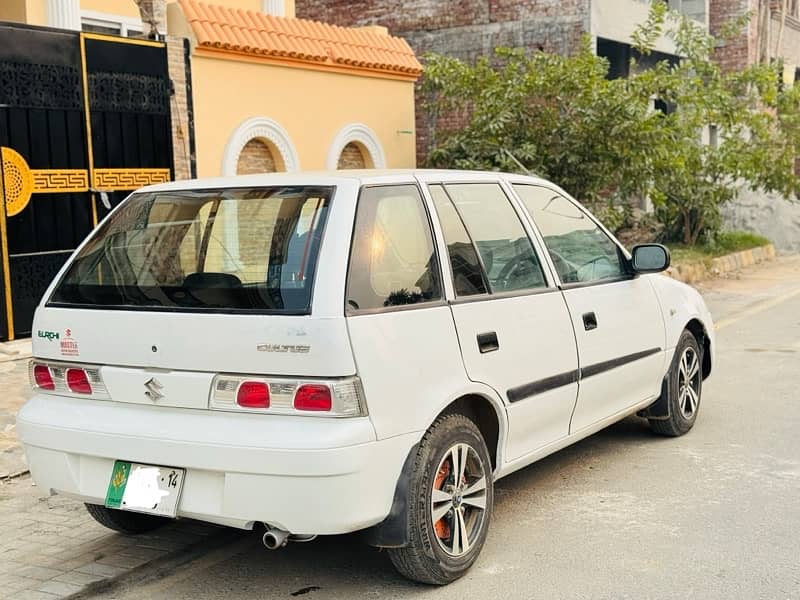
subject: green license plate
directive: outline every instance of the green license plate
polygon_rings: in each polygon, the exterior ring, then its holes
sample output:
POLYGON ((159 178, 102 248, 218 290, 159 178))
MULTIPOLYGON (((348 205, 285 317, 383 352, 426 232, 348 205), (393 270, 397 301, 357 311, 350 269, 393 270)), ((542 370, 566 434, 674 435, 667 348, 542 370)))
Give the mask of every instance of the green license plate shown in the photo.
POLYGON ((117 460, 112 471, 105 501, 105 507, 175 518, 186 470, 176 468, 141 464, 117 460))

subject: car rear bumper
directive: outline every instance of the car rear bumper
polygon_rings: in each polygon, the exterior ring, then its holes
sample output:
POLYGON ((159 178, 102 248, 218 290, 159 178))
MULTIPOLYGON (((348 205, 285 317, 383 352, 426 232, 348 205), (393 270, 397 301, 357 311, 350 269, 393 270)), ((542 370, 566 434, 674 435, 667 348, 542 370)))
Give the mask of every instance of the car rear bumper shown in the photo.
POLYGON ((18 413, 17 430, 25 448, 32 476, 42 489, 103 505, 115 459, 187 469, 177 515, 244 528, 262 521, 297 534, 339 534, 358 530, 379 523, 390 511, 396 483, 406 456, 419 437, 414 433, 379 441, 368 418, 334 419, 245 414, 136 405, 37 394, 18 413))

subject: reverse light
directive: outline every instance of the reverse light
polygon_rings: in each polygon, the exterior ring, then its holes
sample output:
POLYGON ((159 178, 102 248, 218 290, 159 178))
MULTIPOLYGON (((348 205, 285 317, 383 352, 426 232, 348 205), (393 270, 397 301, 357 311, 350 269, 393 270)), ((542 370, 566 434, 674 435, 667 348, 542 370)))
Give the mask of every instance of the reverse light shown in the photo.
POLYGON ((331 389, 327 385, 311 384, 305 384, 300 386, 295 394, 294 403, 294 408, 298 410, 309 411, 330 411, 332 407, 332 400, 331 389))
POLYGON ((357 417, 368 415, 362 387, 358 377, 335 379, 298 380, 298 379, 243 375, 218 374, 213 380, 209 408, 219 410, 268 414, 297 415, 325 417, 357 417))
POLYGON ((34 387, 44 390, 55 390, 55 384, 48 366, 41 364, 36 364, 32 370, 34 387))
POLYGON ((66 371, 66 381, 69 391, 79 394, 92 394, 92 388, 85 370, 78 368, 68 368, 66 371))
POLYGON ((245 381, 240 384, 237 392, 236 401, 238 405, 247 408, 269 408, 270 404, 270 396, 268 383, 256 381, 245 381))

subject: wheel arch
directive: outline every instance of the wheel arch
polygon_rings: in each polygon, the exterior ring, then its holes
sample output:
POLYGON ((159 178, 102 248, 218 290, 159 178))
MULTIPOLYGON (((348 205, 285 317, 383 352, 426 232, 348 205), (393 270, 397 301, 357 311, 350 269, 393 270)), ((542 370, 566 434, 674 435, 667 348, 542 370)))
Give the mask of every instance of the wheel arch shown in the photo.
POLYGON ((492 460, 492 467, 495 472, 501 461, 500 454, 501 425, 502 421, 495 404, 485 396, 475 393, 469 393, 455 399, 442 410, 431 422, 432 423, 442 415, 451 414, 462 414, 472 420, 481 432, 492 460))
POLYGON ((691 318, 686 325, 685 329, 691 332, 697 341, 698 345, 702 351, 703 358, 702 361, 702 373, 704 381, 711 373, 712 367, 712 350, 711 346, 712 342, 711 337, 709 336, 704 324, 697 318, 691 318))
MULTIPOLYGON (((494 473, 502 462, 502 444, 505 438, 506 424, 505 411, 487 395, 476 391, 462 393, 445 404, 427 423, 425 431, 441 416, 449 414, 463 414, 475 423, 482 435, 489 451, 494 473)), ((407 509, 412 499, 408 497, 411 478, 419 445, 418 441, 410 449, 399 475, 391 508, 388 515, 382 522, 363 531, 362 536, 368 544, 379 547, 405 547, 409 540, 407 509)), ((421 440, 424 432, 419 435, 421 440)))

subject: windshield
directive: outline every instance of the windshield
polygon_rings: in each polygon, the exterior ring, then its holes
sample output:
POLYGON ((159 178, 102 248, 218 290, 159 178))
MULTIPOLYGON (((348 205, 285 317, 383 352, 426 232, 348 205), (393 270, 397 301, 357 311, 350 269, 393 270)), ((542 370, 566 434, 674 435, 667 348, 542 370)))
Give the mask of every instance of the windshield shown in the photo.
POLYGON ((301 314, 309 312, 312 286, 322 234, 333 191, 333 187, 278 187, 156 192, 136 194, 126 201, 96 232, 75 258, 50 299, 50 305, 76 305, 98 307, 149 307, 154 309, 201 310, 221 309, 273 311, 301 314))

